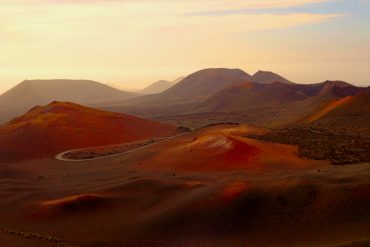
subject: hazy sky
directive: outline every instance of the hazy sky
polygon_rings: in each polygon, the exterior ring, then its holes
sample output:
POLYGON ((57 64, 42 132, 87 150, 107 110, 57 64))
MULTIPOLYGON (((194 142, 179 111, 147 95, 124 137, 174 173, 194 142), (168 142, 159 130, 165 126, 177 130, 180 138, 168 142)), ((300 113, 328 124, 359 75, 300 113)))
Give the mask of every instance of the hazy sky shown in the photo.
POLYGON ((0 0, 0 93, 24 79, 55 78, 91 79, 120 85, 131 88, 139 88, 159 79, 174 79, 203 68, 214 67, 240 68, 249 73, 253 73, 260 69, 274 71, 296 82, 318 82, 328 79, 341 79, 360 85, 370 85, 370 0, 63 0, 0 0))

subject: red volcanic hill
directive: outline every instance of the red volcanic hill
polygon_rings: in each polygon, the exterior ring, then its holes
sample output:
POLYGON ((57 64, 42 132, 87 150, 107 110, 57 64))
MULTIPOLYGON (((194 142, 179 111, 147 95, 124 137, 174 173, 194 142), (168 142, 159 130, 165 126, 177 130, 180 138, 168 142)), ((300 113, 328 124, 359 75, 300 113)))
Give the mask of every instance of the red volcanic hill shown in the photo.
POLYGON ((110 145, 141 140, 176 134, 176 128, 172 126, 138 118, 133 116, 98 110, 71 103, 61 102, 54 102, 44 106, 36 106, 22 116, 14 119, 6 124, 0 126, 0 161, 14 161, 33 158, 51 157, 57 153, 71 149, 98 146, 110 145))
POLYGON ((161 151, 145 160, 141 163, 149 169, 173 169, 176 171, 199 171, 203 172, 216 171, 247 170, 252 171, 273 169, 274 170, 300 169, 309 166, 311 162, 300 158, 296 155, 297 149, 293 146, 289 146, 272 143, 262 142, 243 137, 252 133, 267 133, 265 129, 258 128, 245 125, 218 125, 195 131, 191 134, 176 138, 166 143, 162 147, 161 151))
POLYGON ((333 100, 326 104, 316 109, 300 121, 301 124, 307 125, 318 128, 327 130, 344 132, 352 134, 357 134, 369 137, 370 135, 370 93, 362 93, 360 94, 333 100))
POLYGON ((328 103, 321 106, 317 109, 316 109, 310 114, 302 120, 303 122, 312 123, 322 118, 329 113, 342 105, 346 104, 352 101, 353 97, 354 96, 349 96, 342 98, 333 100, 328 103))

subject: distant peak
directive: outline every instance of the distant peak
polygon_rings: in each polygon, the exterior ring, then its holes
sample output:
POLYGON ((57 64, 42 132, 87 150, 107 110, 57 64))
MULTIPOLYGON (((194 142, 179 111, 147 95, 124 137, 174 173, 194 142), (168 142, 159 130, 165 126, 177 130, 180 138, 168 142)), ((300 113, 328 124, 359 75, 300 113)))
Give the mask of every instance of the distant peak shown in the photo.
POLYGON ((182 76, 180 77, 179 77, 172 81, 172 83, 176 83, 175 84, 181 81, 186 77, 182 76))
POLYGON ((200 70, 197 72, 212 71, 232 71, 245 73, 247 73, 242 70, 238 68, 205 68, 207 69, 200 70))
POLYGON ((69 109, 70 110, 76 110, 80 109, 85 108, 84 106, 69 102, 55 101, 53 101, 48 104, 43 106, 39 106, 39 105, 31 109, 29 112, 44 112, 42 113, 51 112, 58 112, 69 109))
POLYGON ((341 87, 352 86, 351 84, 344 81, 334 80, 326 80, 324 83, 324 85, 334 87, 341 87))
POLYGON ((24 114, 11 120, 9 123, 12 124, 18 123, 26 121, 50 114, 54 115, 55 114, 70 112, 81 112, 94 108, 89 108, 84 106, 69 102, 53 101, 46 105, 37 105, 33 107, 24 114))
POLYGON ((252 76, 255 76, 263 74, 275 74, 276 76, 276 74, 270 71, 267 71, 259 70, 252 76))
POLYGON ((154 84, 168 83, 172 83, 170 81, 166 80, 162 80, 164 79, 160 80, 159 80, 153 83, 154 84))
POLYGON ((346 82, 345 81, 337 80, 326 80, 325 83, 336 84, 350 84, 346 82))
POLYGON ((27 112, 31 112, 38 111, 43 108, 43 106, 37 105, 33 107, 27 112))
POLYGON ((256 72, 252 77, 253 82, 265 84, 271 84, 277 82, 288 84, 290 84, 294 83, 281 76, 273 72, 269 71, 266 71, 260 70, 256 72))
POLYGON ((357 87, 346 82, 342 81, 326 81, 321 84, 321 90, 320 94, 332 94, 338 97, 352 96, 362 92, 367 92, 366 88, 357 87))
POLYGON ((75 108, 73 109, 80 108, 88 108, 86 107, 85 106, 70 102, 58 101, 54 101, 50 102, 47 106, 46 104, 45 108, 48 108, 62 107, 67 108, 75 108))
POLYGON ((234 75, 250 77, 251 76, 244 71, 240 69, 236 68, 231 69, 229 68, 207 68, 195 72, 189 75, 188 77, 197 76, 203 76, 218 75, 218 74, 225 75, 225 74, 232 75, 230 74, 234 75))

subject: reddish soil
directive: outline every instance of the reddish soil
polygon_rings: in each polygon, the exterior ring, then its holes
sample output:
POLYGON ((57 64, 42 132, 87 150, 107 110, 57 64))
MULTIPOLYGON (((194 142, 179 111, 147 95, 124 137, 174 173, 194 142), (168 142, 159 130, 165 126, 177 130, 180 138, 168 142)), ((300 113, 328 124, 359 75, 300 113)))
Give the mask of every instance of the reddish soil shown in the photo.
POLYGON ((54 102, 46 106, 37 106, 32 109, 21 117, 16 118, 4 125, 0 126, 0 161, 16 161, 31 158, 51 157, 59 152, 73 149, 117 144, 142 140, 172 135, 176 133, 176 128, 166 124, 163 124, 127 115, 96 110, 75 104, 62 102, 54 102))
POLYGON ((313 113, 305 119, 306 122, 311 123, 315 121, 324 116, 336 108, 342 105, 350 102, 353 97, 354 96, 349 96, 335 100, 332 101, 323 106, 319 109, 313 113))
POLYGON ((354 96, 332 101, 325 106, 326 107, 321 108, 313 113, 312 116, 318 116, 313 119, 315 121, 306 122, 302 121, 304 125, 313 127, 331 132, 350 135, 355 135, 370 138, 370 124, 369 126, 370 118, 370 93, 363 93, 354 96))
POLYGON ((245 170, 293 169, 299 169, 311 166, 310 162, 301 159, 296 156, 296 148, 292 146, 260 142, 252 139, 240 137, 252 133, 265 133, 266 130, 243 125, 229 126, 222 125, 207 128, 192 134, 191 136, 184 136, 166 144, 167 146, 163 151, 143 162, 146 168, 157 169, 169 168, 181 171, 201 171, 205 172, 210 171, 245 170))
POLYGON ((304 160, 297 156, 297 148, 293 146, 267 143, 242 137, 251 134, 263 134, 266 130, 242 126, 222 125, 198 130, 126 155, 76 163, 58 161, 53 159, 33 160, 9 164, 0 164, 0 242, 2 247, 63 246, 109 246, 113 247, 130 246, 226 246, 280 246, 284 247, 303 246, 360 246, 370 242, 370 183, 369 164, 346 166, 331 166, 328 162, 304 160), (229 160, 228 152, 234 150, 259 150, 245 155, 239 151, 240 160, 229 160), (196 155, 188 154, 191 147, 199 149, 196 155), (205 163, 200 163, 196 158, 201 158, 205 163), (166 162, 160 165, 159 160, 166 162), (169 154, 178 155, 173 158, 169 154))

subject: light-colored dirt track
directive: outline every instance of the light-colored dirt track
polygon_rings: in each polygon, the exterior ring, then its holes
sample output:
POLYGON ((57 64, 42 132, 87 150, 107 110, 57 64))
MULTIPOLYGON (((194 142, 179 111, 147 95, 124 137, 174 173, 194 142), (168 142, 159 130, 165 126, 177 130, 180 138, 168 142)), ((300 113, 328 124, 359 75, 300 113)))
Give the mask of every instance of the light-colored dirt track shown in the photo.
POLYGON ((164 138, 163 139, 150 144, 134 149, 120 153, 109 155, 107 155, 103 157, 92 158, 86 159, 73 159, 63 158, 66 154, 74 152, 85 151, 102 148, 107 148, 117 146, 117 145, 102 146, 96 147, 87 148, 70 150, 60 153, 55 156, 55 159, 62 161, 71 162, 79 162, 84 161, 99 160, 113 157, 120 156, 134 152, 141 150, 160 143, 168 141, 177 137, 179 137, 187 133, 182 133, 177 135, 169 137, 164 138))

